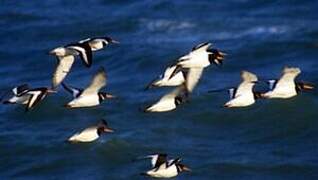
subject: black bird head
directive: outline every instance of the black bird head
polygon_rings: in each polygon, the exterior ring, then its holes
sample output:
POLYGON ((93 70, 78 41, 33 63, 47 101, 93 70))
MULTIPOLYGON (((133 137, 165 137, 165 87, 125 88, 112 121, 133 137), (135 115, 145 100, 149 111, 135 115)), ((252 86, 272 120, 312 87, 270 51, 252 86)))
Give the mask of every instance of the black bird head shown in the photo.
POLYGON ((222 65, 223 63, 223 61, 225 57, 226 54, 227 56, 227 54, 222 52, 217 49, 208 49, 209 54, 210 52, 209 56, 209 60, 211 64, 212 63, 216 65, 222 65))
POLYGON ((102 133, 110 133, 115 131, 109 127, 107 122, 105 121, 107 120, 102 119, 101 121, 97 126, 97 131, 100 136, 102 133))
POLYGON ((178 172, 191 172, 192 170, 190 168, 183 164, 179 163, 176 164, 176 165, 178 169, 178 172))

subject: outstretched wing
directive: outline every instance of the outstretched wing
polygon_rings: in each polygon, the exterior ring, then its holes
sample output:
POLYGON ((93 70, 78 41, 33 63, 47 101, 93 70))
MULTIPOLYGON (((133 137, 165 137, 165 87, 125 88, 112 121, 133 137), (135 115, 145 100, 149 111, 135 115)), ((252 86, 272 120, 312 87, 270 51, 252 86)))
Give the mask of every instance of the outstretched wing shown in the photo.
POLYGON ((184 94, 184 89, 185 89, 183 85, 181 85, 177 87, 168 93, 163 96, 159 101, 159 102, 169 100, 173 100, 174 102, 174 98, 180 95, 182 95, 183 92, 184 94))
POLYGON ((81 89, 69 86, 64 83, 62 83, 63 88, 67 91, 72 94, 74 98, 75 98, 79 97, 83 90, 81 89))
POLYGON ((202 51, 206 51, 212 44, 208 42, 204 42, 206 43, 202 43, 192 48, 192 51, 198 51, 198 50, 202 51))
POLYGON ((67 46, 67 47, 72 49, 78 52, 85 65, 85 66, 90 67, 92 64, 92 51, 88 43, 89 42, 85 42, 83 43, 74 44, 67 46))
POLYGON ((34 107, 45 97, 46 93, 47 92, 43 89, 35 89, 37 90, 32 90, 28 91, 28 93, 30 96, 30 97, 27 104, 25 111, 27 111, 34 107))
POLYGON ((95 94, 95 93, 97 94, 100 89, 106 85, 106 73, 104 69, 105 68, 100 68, 100 69, 95 75, 93 78, 93 79, 88 87, 84 90, 82 94, 87 94, 87 95, 91 94, 95 94))
POLYGON ((64 79, 69 72, 74 62, 74 56, 70 55, 69 56, 59 57, 59 56, 57 57, 58 65, 57 63, 56 69, 53 75, 52 82, 52 86, 54 90, 64 79))
POLYGON ((187 75, 186 76, 186 83, 185 81, 187 92, 191 93, 192 92, 194 88, 197 84, 201 77, 203 70, 203 68, 190 68, 188 71, 187 75))
POLYGON ((156 156, 152 158, 152 166, 155 168, 159 168, 162 164, 167 162, 167 154, 156 154, 158 155, 154 155, 156 156))
POLYGON ((27 84, 23 84, 21 85, 20 85, 12 89, 12 93, 13 92, 15 96, 19 97, 25 93, 29 90, 29 86, 27 84))
POLYGON ((181 158, 177 158, 173 160, 170 160, 167 165, 167 168, 175 164, 179 163, 182 159, 181 158))
POLYGON ((176 65, 176 66, 172 72, 173 73, 170 73, 169 79, 173 78, 175 75, 179 73, 179 72, 184 70, 181 65, 176 65))

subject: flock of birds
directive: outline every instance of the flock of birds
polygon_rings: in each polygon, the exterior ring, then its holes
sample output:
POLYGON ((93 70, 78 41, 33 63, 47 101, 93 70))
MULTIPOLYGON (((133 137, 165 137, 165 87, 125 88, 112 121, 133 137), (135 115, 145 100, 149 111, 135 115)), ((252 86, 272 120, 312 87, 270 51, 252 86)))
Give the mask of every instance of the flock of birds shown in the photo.
MULTIPOLYGON (((28 111, 35 107, 51 93, 57 93, 56 89, 60 84, 67 92, 71 93, 74 99, 64 106, 68 108, 76 108, 98 106, 102 101, 117 97, 107 92, 100 91, 106 84, 107 79, 105 70, 102 66, 92 79, 89 85, 84 89, 74 87, 66 84, 64 80, 68 74, 77 56, 79 56, 85 66, 90 67, 93 61, 93 52, 100 50, 111 44, 120 43, 109 37, 98 37, 96 38, 90 38, 53 49, 50 54, 56 57, 58 61, 52 80, 52 85, 50 88, 46 87, 32 88, 27 84, 23 84, 13 88, 4 93, 0 100, 5 104, 22 104, 26 106, 25 110, 28 111), (10 92, 12 96, 6 98, 10 92)), ((162 97, 155 103, 144 109, 145 112, 162 112, 174 110, 180 105, 187 101, 200 79, 205 68, 209 67, 210 65, 221 66, 226 54, 217 49, 212 48, 212 44, 208 42, 193 47, 191 51, 177 60, 166 68, 164 73, 150 83, 145 89, 168 86, 175 87, 172 91, 162 97)), ((245 107, 254 104, 256 99, 261 98, 280 98, 284 99, 293 97, 303 90, 310 90, 314 89, 313 84, 294 80, 302 72, 298 67, 285 67, 280 78, 266 81, 269 85, 269 90, 266 92, 258 92, 254 91, 254 85, 262 81, 253 73, 246 71, 241 72, 242 81, 237 88, 229 88, 230 100, 223 106, 229 108, 240 107, 245 107)), ((177 176, 180 172, 192 170, 180 162, 182 158, 168 159, 166 154, 152 154, 140 159, 151 158, 152 169, 141 174, 159 178, 168 178, 177 176)), ((67 141, 74 142, 92 142, 99 138, 102 133, 110 133, 114 131, 105 120, 101 120, 98 124, 87 128, 71 136, 67 141)), ((226 89, 210 90, 209 92, 218 92, 226 89)))

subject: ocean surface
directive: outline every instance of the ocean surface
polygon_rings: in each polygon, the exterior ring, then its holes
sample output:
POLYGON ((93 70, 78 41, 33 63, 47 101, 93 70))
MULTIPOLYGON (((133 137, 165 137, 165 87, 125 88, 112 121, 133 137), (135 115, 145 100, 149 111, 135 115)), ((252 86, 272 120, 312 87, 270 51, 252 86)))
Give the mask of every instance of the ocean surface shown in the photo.
MULTIPOLYGON (((108 101, 97 107, 69 110, 62 106, 73 98, 60 87, 58 93, 47 97, 41 104, 26 114, 23 106, 13 105, 0 105, 0 179, 149 179, 138 174, 150 168, 149 161, 133 161, 135 157, 163 151, 174 157, 182 157, 184 163, 192 169, 192 173, 183 173, 174 179, 196 179, 200 180, 221 179, 257 180, 304 179, 318 179, 318 91, 308 92, 287 100, 260 100, 251 107, 236 109, 223 109, 223 105, 229 98, 227 92, 207 94, 207 90, 236 86, 240 81, 240 71, 247 70, 257 74, 261 78, 266 79, 279 78, 283 66, 298 66, 302 71, 298 79, 318 84, 318 1, 310 0, 299 1, 295 0, 270 1, 264 0, 212 0, 208 1, 176 0, 137 1, 97 0, 54 0, 40 1, 2 0, 0 8, 0 88, 2 92, 16 85, 28 83, 33 87, 50 86, 56 62, 55 58, 47 54, 52 48, 90 37, 108 35, 121 42, 94 53, 93 67, 85 68, 78 58, 65 82, 77 87, 85 87, 99 67, 103 66, 107 70, 108 82, 105 90, 118 96, 118 99, 108 101), (222 67, 210 66, 205 71, 189 102, 174 111, 163 113, 144 113, 140 110, 157 100, 172 88, 163 88, 144 91, 145 86, 162 72, 168 64, 189 51, 193 46, 206 41, 212 42, 214 46, 228 54, 222 67), (116 132, 103 136, 93 143, 83 144, 69 144, 64 141, 76 132, 96 123, 103 117, 116 132)), ((256 88, 265 89, 262 84, 256 88)))

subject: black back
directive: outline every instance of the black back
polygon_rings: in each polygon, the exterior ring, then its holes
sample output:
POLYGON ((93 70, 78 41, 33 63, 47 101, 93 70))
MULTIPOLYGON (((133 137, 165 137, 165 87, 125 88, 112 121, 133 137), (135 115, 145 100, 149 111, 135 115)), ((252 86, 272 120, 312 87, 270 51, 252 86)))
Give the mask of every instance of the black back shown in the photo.
POLYGON ((16 87, 17 91, 16 97, 17 95, 18 97, 22 95, 28 91, 29 90, 29 86, 26 84, 21 84, 23 85, 18 85, 20 86, 16 87))
POLYGON ((159 168, 162 164, 167 162, 167 154, 158 154, 158 157, 156 162, 154 166, 154 168, 159 168))
POLYGON ((210 42, 204 42, 206 43, 202 43, 198 45, 193 47, 192 50, 193 51, 194 51, 208 44, 210 42))

